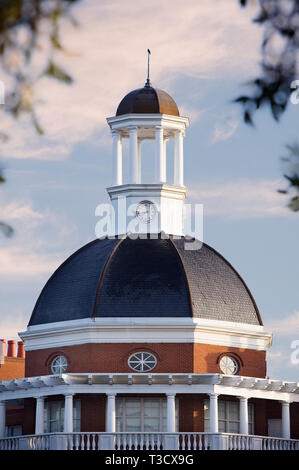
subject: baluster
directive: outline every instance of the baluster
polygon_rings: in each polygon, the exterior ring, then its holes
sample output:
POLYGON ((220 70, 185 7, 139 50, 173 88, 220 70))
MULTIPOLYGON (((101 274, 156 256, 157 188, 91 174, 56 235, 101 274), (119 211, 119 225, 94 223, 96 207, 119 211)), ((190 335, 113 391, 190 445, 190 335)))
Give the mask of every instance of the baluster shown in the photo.
POLYGON ((140 450, 144 450, 144 446, 146 445, 145 439, 146 441, 146 435, 142 433, 141 435, 140 433, 140 450))
POLYGON ((134 436, 134 450, 138 450, 138 443, 139 445, 138 440, 138 434, 135 433, 134 436))
POLYGON ((193 435, 189 434, 187 436, 187 450, 192 450, 192 439, 193 435))
POLYGON ((145 450, 149 450, 149 435, 147 434, 145 434, 145 450))
POLYGON ((156 450, 161 450, 162 435, 159 433, 157 436, 157 445, 156 443, 157 447, 156 450))
POLYGON ((131 432, 128 436, 128 450, 132 450, 132 434, 131 432))
POLYGON ((127 448, 127 434, 123 434, 122 436, 123 440, 123 450, 126 450, 127 448))
POLYGON ((184 435, 183 433, 179 435, 180 449, 181 450, 185 450, 185 433, 184 435))

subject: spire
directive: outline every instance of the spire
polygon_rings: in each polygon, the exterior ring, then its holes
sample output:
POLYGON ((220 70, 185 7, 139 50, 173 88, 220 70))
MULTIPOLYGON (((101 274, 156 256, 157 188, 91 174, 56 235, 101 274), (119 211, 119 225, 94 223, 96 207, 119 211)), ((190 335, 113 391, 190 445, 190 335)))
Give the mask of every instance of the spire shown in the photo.
POLYGON ((151 52, 148 48, 147 52, 148 54, 148 58, 147 75, 147 79, 145 85, 145 87, 149 88, 150 86, 151 88, 151 84, 149 76, 150 74, 150 58, 151 52))

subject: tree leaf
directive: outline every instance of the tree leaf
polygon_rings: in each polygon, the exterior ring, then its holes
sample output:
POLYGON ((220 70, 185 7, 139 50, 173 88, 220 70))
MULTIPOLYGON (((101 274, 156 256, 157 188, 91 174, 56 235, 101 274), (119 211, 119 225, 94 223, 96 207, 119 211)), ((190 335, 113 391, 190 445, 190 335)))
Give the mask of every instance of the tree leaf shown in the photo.
POLYGON ((44 75, 47 75, 58 80, 68 84, 73 82, 73 81, 72 77, 63 70, 63 69, 52 62, 51 61, 47 69, 44 73, 44 75))

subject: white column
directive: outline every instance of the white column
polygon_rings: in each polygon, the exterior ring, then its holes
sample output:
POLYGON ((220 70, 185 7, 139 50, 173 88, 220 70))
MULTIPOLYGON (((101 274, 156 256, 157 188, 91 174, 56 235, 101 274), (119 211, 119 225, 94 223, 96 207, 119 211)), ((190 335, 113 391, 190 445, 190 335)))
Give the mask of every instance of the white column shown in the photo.
POLYGON ((121 185, 122 183, 122 138, 119 132, 117 131, 112 131, 113 147, 113 186, 116 185, 121 185))
POLYGON ((69 395, 65 395, 65 401, 64 420, 64 432, 69 433, 73 432, 73 396, 74 395, 70 394, 69 395))
POLYGON ((1 402, 0 403, 0 438, 4 437, 5 435, 5 431, 6 413, 6 406, 4 401, 3 401, 1 402))
POLYGON ((163 158, 163 181, 166 182, 167 180, 167 146, 168 138, 164 138, 163 158))
POLYGON ((156 182, 160 182, 162 183, 166 181, 165 176, 166 176, 165 165, 164 147, 163 138, 163 129, 161 126, 157 126, 156 129, 156 182))
POLYGON ((106 411, 106 432, 115 432, 116 426, 115 420, 116 416, 115 404, 116 398, 116 394, 107 394, 106 411))
POLYGON ((210 396, 210 432, 213 433, 217 433, 218 431, 218 395, 214 393, 212 393, 208 396, 210 396))
POLYGON ((139 185, 141 182, 141 139, 138 139, 137 148, 137 157, 138 161, 137 176, 137 181, 139 185))
POLYGON ((282 437, 286 439, 290 439, 290 406, 289 402, 282 401, 281 403, 282 407, 282 437))
POLYGON ((183 131, 178 131, 175 133, 174 152, 174 185, 180 186, 184 186, 183 181, 184 180, 183 175, 183 131))
POLYGON ((131 168, 130 179, 129 183, 133 183, 134 184, 138 183, 138 134, 137 127, 133 127, 131 128, 130 129, 130 162, 131 168))
POLYGON ((240 426, 239 433, 247 435, 248 433, 248 399, 244 397, 239 397, 239 406, 240 422, 240 426))
POLYGON ((167 394, 167 432, 171 432, 171 433, 175 432, 175 394, 167 394))
POLYGON ((36 400, 36 407, 35 426, 35 434, 43 434, 44 432, 44 403, 45 397, 37 397, 36 400))

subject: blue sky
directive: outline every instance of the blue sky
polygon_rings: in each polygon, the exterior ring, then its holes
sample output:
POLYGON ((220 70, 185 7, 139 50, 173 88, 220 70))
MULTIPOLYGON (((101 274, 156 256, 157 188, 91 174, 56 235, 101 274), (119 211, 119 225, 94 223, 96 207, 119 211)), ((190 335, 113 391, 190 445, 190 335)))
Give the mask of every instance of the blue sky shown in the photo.
MULTIPOLYGON (((11 239, 0 238, 1 284, 0 336, 9 339, 17 338, 17 332, 25 329, 39 292, 50 275, 68 255, 95 237, 95 208, 100 202, 109 202, 105 188, 111 184, 111 139, 105 118, 113 115, 122 97, 132 89, 143 86, 146 76, 146 49, 152 49, 151 74, 153 85, 170 93, 176 101, 182 114, 191 118, 184 142, 185 166, 185 182, 189 192, 189 202, 204 203, 204 241, 223 254, 244 278, 256 300, 267 330, 274 332, 273 346, 268 353, 268 375, 272 378, 298 381, 299 364, 291 364, 291 341, 299 340, 298 257, 298 216, 286 208, 287 199, 276 191, 286 186, 282 178, 283 169, 280 158, 285 152, 285 144, 293 142, 298 134, 299 105, 291 105, 278 125, 265 110, 257 115, 254 129, 242 123, 241 109, 231 101, 244 91, 244 83, 259 72, 261 30, 251 22, 255 9, 242 10, 236 0, 170 1, 132 1, 129 8, 122 0, 101 1, 83 0, 73 11, 80 24, 78 29, 66 24, 63 28, 63 42, 73 54, 66 56, 58 54, 55 60, 74 75, 74 85, 68 86, 46 79, 41 80, 35 90, 36 109, 47 136, 38 137, 25 117, 18 122, 1 113, 0 124, 10 135, 9 142, 1 144, 0 157, 7 179, 0 192, 0 220, 5 220, 15 227, 15 236, 11 239)), ((42 49, 32 69, 35 74, 42 66, 44 53, 42 49)))

